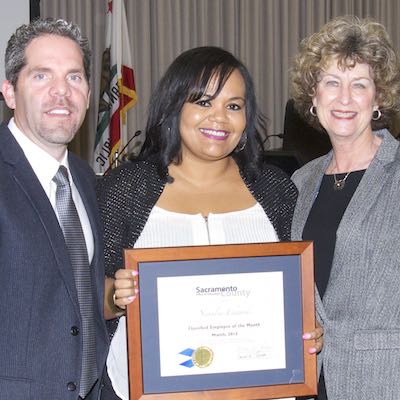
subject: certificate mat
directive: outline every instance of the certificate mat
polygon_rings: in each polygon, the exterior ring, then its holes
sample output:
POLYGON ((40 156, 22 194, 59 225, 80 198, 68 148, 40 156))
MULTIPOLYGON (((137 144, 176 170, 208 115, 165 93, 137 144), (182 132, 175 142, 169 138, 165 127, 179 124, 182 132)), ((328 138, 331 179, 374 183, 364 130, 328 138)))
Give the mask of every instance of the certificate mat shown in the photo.
POLYGON ((140 291, 138 297, 127 309, 130 400, 143 399, 261 399, 309 395, 316 394, 316 356, 308 354, 308 348, 314 345, 312 341, 302 342, 302 332, 313 330, 315 325, 312 242, 275 243, 182 247, 125 250, 125 267, 137 270, 140 291))
POLYGON ((175 376, 278 369, 286 368, 283 287, 283 273, 279 271, 269 272, 226 274, 168 277, 157 277, 158 316, 161 376, 175 376), (191 358, 195 349, 203 349, 203 357, 209 355, 209 359, 199 364, 195 356, 195 363, 186 355, 192 351, 191 358), (180 295, 170 296, 172 292, 180 295), (180 310, 171 313, 170 310, 180 310))

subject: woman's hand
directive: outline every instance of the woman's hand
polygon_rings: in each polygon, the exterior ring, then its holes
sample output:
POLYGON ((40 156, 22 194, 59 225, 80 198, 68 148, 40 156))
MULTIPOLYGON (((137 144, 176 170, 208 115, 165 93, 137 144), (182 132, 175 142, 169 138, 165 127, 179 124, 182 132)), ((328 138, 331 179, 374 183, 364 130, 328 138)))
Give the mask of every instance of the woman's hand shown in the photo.
POLYGON ((106 277, 105 282, 105 290, 104 313, 106 319, 111 319, 122 316, 125 312, 126 306, 132 302, 136 298, 138 291, 137 276, 137 272, 129 269, 119 269, 115 274, 115 279, 106 277))
POLYGON ((307 332, 303 334, 303 339, 306 340, 315 340, 315 344, 314 346, 309 348, 308 351, 311 354, 315 354, 320 353, 323 347, 323 333, 324 333, 323 329, 319 323, 317 322, 315 330, 311 332, 307 332))
POLYGON ((137 282, 137 272, 132 270, 126 269, 120 269, 115 273, 114 286, 114 290, 113 301, 116 306, 122 309, 125 309, 127 305, 131 303, 136 297, 138 293, 137 282))

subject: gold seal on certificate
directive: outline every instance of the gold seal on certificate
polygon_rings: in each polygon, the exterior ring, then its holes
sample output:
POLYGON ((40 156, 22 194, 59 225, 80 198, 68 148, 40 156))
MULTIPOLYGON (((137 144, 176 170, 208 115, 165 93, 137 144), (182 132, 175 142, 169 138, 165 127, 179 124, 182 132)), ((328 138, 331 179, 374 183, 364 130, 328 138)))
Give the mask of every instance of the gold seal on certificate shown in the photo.
POLYGON ((210 348, 205 346, 201 346, 194 351, 192 355, 193 364, 200 368, 205 368, 209 366, 212 362, 213 358, 213 352, 210 348))

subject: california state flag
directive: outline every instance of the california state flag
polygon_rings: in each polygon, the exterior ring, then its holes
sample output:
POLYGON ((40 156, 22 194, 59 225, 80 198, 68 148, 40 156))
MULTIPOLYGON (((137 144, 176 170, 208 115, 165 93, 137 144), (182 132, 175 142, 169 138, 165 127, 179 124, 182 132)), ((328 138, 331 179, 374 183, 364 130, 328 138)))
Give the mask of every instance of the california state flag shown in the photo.
POLYGON ((102 64, 101 87, 98 115, 98 119, 95 143, 93 168, 95 172, 101 174, 106 172, 128 141, 126 112, 135 105, 137 100, 134 79, 125 10, 124 0, 108 0, 106 39, 106 47, 103 55, 102 64))

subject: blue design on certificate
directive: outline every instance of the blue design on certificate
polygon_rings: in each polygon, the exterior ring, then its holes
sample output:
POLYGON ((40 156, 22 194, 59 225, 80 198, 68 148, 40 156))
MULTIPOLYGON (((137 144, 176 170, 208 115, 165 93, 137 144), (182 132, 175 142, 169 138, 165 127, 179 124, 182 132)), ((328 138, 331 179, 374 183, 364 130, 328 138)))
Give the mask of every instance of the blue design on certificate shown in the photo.
POLYGON ((213 358, 213 351, 209 347, 205 346, 199 346, 196 350, 188 348, 178 353, 191 358, 179 364, 190 369, 195 366, 199 368, 206 368, 212 364, 213 358))

